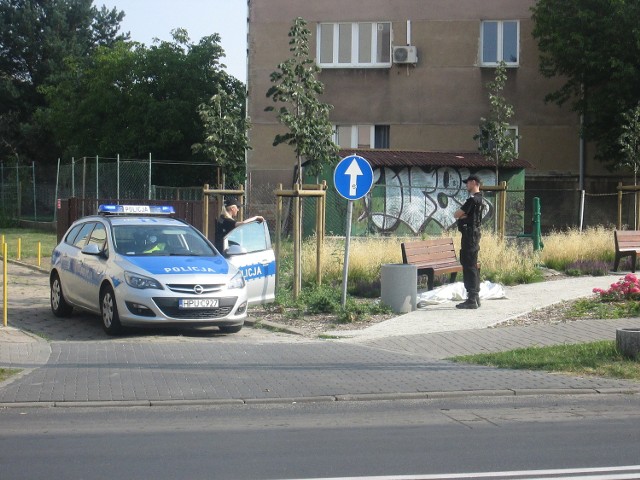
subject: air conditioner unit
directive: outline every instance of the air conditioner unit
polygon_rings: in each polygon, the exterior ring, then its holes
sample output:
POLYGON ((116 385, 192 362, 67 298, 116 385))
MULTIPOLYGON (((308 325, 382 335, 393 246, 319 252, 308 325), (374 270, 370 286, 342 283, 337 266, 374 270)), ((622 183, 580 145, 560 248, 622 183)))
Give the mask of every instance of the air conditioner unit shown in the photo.
POLYGON ((417 48, 414 46, 408 45, 410 46, 393 46, 393 63, 400 64, 416 64, 418 60, 417 53, 417 48))

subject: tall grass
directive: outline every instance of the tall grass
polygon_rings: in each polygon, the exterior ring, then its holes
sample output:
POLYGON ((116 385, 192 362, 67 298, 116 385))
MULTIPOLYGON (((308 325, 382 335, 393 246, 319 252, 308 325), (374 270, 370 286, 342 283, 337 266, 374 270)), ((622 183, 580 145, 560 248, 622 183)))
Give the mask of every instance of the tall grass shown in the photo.
MULTIPOLYGON (((543 237, 544 247, 541 252, 533 252, 532 242, 524 240, 502 239, 491 232, 483 232, 479 257, 482 279, 508 285, 536 282, 542 279, 539 266, 543 265, 563 272, 577 261, 611 261, 614 255, 613 231, 600 227, 580 232, 576 230, 552 233, 543 237)), ((405 240, 416 240, 396 237, 377 237, 351 238, 349 265, 349 290, 354 293, 366 294, 363 290, 372 289, 371 296, 379 292, 379 283, 381 264, 402 263, 400 243, 405 240)), ((324 244, 321 259, 323 282, 336 285, 341 283, 343 271, 345 244, 343 237, 327 237, 324 244)), ((302 256, 302 269, 303 281, 308 284, 314 283, 316 275, 316 238, 311 238, 303 243, 302 256)), ((461 238, 459 232, 448 232, 445 236, 453 236, 455 249, 459 252, 461 238)))
POLYGON ((602 227, 594 227, 581 232, 576 229, 560 232, 554 232, 543 237, 544 246, 540 258, 544 265, 555 270, 564 271, 573 263, 591 261, 612 262, 615 257, 613 231, 602 227))

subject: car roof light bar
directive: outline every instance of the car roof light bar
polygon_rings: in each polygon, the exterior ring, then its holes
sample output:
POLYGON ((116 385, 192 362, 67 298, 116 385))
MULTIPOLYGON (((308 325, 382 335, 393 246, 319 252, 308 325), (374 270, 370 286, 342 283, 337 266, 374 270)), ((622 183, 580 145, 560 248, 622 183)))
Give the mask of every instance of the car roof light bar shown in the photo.
POLYGON ((98 214, 103 215, 175 215, 175 210, 173 206, 163 205, 125 205, 103 204, 98 207, 98 214))

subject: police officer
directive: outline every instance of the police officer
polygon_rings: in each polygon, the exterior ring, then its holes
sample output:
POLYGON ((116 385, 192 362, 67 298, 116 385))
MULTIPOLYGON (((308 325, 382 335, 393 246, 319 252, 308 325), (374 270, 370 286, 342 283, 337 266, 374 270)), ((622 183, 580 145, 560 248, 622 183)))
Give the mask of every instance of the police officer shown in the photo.
POLYGON ((264 218, 261 216, 255 216, 243 221, 237 221, 236 218, 238 214, 240 206, 240 203, 236 197, 227 197, 224 201, 224 207, 220 216, 216 223, 215 238, 215 247, 220 252, 224 252, 224 237, 236 227, 242 224, 250 223, 254 221, 263 222, 264 218))
POLYGON ((467 292, 467 301, 456 305, 457 308, 466 309, 477 309, 480 305, 479 293, 480 285, 479 273, 477 265, 481 234, 480 230, 483 208, 483 197, 480 191, 481 181, 477 175, 470 175, 464 182, 470 196, 460 209, 454 213, 458 229, 462 233, 460 256, 460 261, 463 268, 463 279, 465 288, 467 292))

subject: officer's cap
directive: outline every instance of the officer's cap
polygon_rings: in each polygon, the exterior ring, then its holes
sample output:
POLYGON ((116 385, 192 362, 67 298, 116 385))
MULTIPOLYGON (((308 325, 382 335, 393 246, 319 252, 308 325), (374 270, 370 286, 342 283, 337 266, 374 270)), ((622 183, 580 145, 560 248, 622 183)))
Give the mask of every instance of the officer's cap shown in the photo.
POLYGON ((470 176, 466 179, 462 182, 466 184, 469 181, 474 181, 478 183, 479 184, 481 184, 481 180, 478 175, 473 174, 472 175, 468 175, 470 176))

